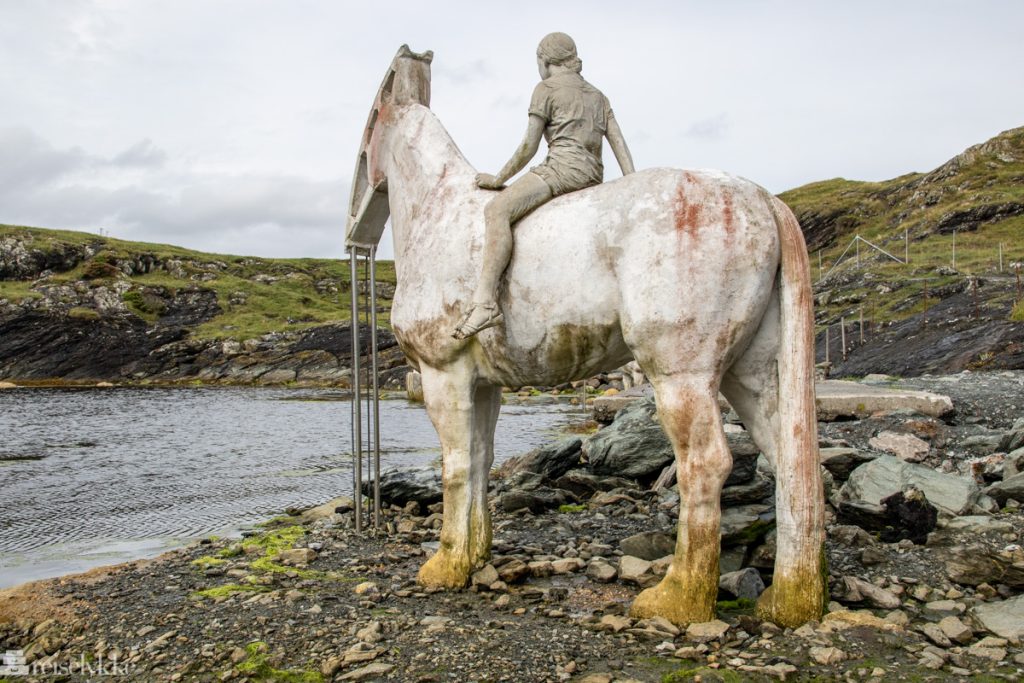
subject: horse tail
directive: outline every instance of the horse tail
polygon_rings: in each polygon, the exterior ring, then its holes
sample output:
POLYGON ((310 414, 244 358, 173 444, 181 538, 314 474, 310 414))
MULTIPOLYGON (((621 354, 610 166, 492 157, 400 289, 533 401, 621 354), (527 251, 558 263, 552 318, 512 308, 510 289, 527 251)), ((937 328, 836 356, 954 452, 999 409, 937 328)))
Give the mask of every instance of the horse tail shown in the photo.
POLYGON ((822 607, 827 599, 822 572, 824 565, 824 499, 818 448, 815 396, 813 298, 808 252, 799 224, 789 207, 776 197, 768 197, 780 238, 781 258, 778 280, 781 319, 777 361, 778 373, 778 407, 779 427, 776 462, 778 545, 776 572, 796 574, 788 581, 776 581, 780 588, 789 583, 788 595, 774 594, 774 615, 784 621, 805 622, 807 609, 816 603, 822 607))

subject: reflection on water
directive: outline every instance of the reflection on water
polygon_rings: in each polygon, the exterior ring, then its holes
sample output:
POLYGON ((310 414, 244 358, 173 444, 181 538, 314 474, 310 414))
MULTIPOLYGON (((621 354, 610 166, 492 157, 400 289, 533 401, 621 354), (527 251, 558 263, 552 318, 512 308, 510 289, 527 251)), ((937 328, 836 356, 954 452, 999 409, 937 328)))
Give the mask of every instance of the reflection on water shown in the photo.
MULTIPOLYGON (((293 506, 313 505, 352 491, 350 402, 327 399, 339 396, 327 390, 211 388, 168 389, 63 389, 3 390, 0 399, 0 586, 151 554, 186 539, 214 533, 227 534, 293 506)), ((402 401, 381 402, 383 466, 428 464, 439 459, 438 439, 422 407, 402 401)), ((496 462, 549 441, 557 428, 577 417, 564 406, 503 406, 496 436, 496 462)))

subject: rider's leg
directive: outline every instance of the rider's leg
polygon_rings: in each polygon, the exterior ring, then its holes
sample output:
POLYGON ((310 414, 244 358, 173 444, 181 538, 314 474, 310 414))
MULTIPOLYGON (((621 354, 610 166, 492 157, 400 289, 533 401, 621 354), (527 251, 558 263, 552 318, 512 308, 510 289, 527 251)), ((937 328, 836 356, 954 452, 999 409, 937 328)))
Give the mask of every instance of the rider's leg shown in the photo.
POLYGON ((485 209, 485 232, 483 261, 480 278, 472 299, 472 308, 456 330, 456 337, 467 337, 496 323, 491 322, 498 313, 496 301, 499 281, 511 258, 513 247, 512 224, 553 197, 553 193, 545 181, 533 173, 527 173, 492 199, 485 209))

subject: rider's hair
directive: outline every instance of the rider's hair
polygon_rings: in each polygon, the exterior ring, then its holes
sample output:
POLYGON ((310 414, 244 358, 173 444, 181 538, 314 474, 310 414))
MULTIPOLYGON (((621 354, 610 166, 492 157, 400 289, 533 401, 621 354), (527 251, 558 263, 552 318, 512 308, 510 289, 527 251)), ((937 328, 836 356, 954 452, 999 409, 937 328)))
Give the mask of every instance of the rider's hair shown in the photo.
POLYGON ((537 50, 537 55, 545 62, 549 64, 567 67, 580 74, 582 68, 582 62, 577 55, 576 45, 571 37, 564 33, 557 32, 549 34, 542 39, 537 50))

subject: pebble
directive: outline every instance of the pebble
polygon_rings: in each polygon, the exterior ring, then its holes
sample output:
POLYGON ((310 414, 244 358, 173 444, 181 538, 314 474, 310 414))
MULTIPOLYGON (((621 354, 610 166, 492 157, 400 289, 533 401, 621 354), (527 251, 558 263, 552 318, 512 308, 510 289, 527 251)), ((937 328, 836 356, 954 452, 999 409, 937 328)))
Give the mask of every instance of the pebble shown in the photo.
POLYGON ((726 634, 729 629, 729 624, 718 619, 707 622, 690 624, 686 630, 686 638, 691 641, 699 643, 705 643, 719 640, 726 634))

